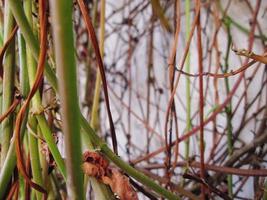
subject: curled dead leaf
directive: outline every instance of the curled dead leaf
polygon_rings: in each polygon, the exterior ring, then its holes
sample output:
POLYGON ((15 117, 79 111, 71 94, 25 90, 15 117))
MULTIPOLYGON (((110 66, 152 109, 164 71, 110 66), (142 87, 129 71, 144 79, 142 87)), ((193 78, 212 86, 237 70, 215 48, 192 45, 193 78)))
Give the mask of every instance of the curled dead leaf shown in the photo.
POLYGON ((111 177, 104 177, 102 178, 103 182, 104 183, 110 186, 112 191, 118 196, 120 200, 138 200, 138 197, 136 192, 132 187, 130 184, 129 179, 118 170, 113 168, 112 170, 111 168, 111 177))
POLYGON ((89 176, 96 177, 94 178, 100 179, 104 176, 105 172, 106 171, 102 170, 104 169, 96 165, 90 163, 84 162, 82 168, 83 170, 86 175, 89 176))
POLYGON ((138 197, 136 192, 131 185, 128 178, 124 175, 117 169, 113 167, 109 166, 109 163, 100 153, 87 151, 83 154, 83 161, 82 168, 84 172, 87 176, 91 176, 96 178, 103 183, 109 186, 116 197, 121 200, 138 200, 138 197))
POLYGON ((86 151, 83 155, 83 162, 92 163, 90 164, 98 165, 104 169, 106 169, 109 165, 108 161, 101 156, 100 153, 91 151, 86 151))

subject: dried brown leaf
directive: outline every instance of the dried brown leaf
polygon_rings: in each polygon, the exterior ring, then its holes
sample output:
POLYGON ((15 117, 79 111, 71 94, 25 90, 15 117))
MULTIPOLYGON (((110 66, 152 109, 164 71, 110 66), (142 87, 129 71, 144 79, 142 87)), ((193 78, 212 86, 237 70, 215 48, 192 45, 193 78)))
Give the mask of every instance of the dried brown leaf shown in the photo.
POLYGON ((108 161, 100 154, 96 152, 92 152, 88 151, 83 154, 83 163, 82 168, 84 172, 87 176, 91 176, 96 178, 100 181, 107 185, 109 185, 113 193, 121 200, 137 200, 138 198, 136 191, 133 189, 129 181, 129 179, 118 170, 110 167, 108 161))
POLYGON ((118 196, 120 200, 138 200, 138 197, 136 192, 132 187, 129 181, 129 178, 122 174, 119 170, 115 169, 111 169, 111 177, 103 177, 103 183, 104 183, 110 186, 112 191, 118 196))

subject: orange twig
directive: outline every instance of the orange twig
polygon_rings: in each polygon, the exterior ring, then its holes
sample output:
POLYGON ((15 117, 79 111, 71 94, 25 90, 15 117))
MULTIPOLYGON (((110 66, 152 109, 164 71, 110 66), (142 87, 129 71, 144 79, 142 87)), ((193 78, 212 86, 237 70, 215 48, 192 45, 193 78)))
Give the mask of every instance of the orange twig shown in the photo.
POLYGON ((19 95, 15 95, 15 98, 13 102, 6 112, 1 115, 0 118, 0 123, 11 113, 15 110, 17 106, 21 101, 21 96, 19 95))

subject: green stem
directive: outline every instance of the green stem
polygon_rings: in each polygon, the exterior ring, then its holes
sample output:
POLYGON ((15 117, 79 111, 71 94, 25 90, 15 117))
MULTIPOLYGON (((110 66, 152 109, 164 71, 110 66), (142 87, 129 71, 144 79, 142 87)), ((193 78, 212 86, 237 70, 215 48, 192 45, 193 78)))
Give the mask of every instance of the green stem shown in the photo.
MULTIPOLYGON (((38 146, 38 142, 36 138, 31 134, 28 134, 29 149, 30 155, 31 169, 33 177, 33 181, 38 184, 38 185, 43 186, 42 172, 40 163, 38 146)), ((25 0, 24 4, 25 12, 25 13, 30 24, 33 28, 32 17, 32 1, 30 0, 25 0)), ((28 71, 33 68, 35 67, 36 63, 34 59, 31 54, 30 50, 26 48, 27 56, 27 61, 28 71)), ((29 117, 28 123, 35 134, 37 131, 37 123, 35 118, 31 117, 29 117)), ((35 192, 37 200, 41 200, 42 199, 42 195, 40 192, 36 191, 35 192)), ((22 76, 23 78, 23 73, 26 71, 22 71, 22 76)), ((31 81, 31 86, 32 84, 32 79, 31 81)))
POLYGON ((4 28, 3 23, 3 14, 1 10, 0 11, 0 47, 2 47, 4 41, 3 40, 3 26, 4 28))
POLYGON ((102 152, 114 163, 132 177, 139 181, 144 185, 148 187, 159 194, 160 194, 164 197, 171 200, 180 199, 180 198, 164 188, 163 188, 154 182, 153 180, 141 173, 139 171, 132 167, 130 165, 123 161, 117 156, 108 148, 106 144, 104 144, 100 147, 102 152))
POLYGON ((64 161, 56 145, 54 140, 53 135, 43 114, 39 115, 37 113, 36 117, 39 126, 41 130, 42 134, 55 161, 59 170, 66 181, 67 175, 64 161))
MULTIPOLYGON (((9 0, 9 5, 13 15, 16 20, 16 21, 20 28, 20 30, 32 54, 36 61, 38 61, 40 48, 39 50, 39 43, 33 32, 24 12, 21 1, 13 0, 9 0)), ((51 85, 56 91, 57 89, 57 79, 55 74, 51 67, 46 62, 45 67, 45 73, 46 77, 51 85)))
MULTIPOLYGON (((15 63, 15 41, 13 40, 7 50, 5 54, 3 66, 3 72, 4 70, 3 79, 3 93, 2 108, 2 112, 5 112, 10 106, 12 104, 14 91, 15 63)), ((13 115, 12 113, 2 122, 1 141, 1 166, 3 165, 10 145, 10 140, 12 135, 13 129, 13 115)), ((14 19, 10 10, 8 2, 6 2, 5 7, 4 30, 4 40, 5 42, 8 38, 14 27, 14 19)))
MULTIPOLYGON (((39 91, 37 91, 33 97, 32 100, 32 104, 31 113, 36 114, 36 118, 40 127, 42 133, 50 150, 57 165, 64 178, 66 179, 66 172, 63 158, 62 158, 55 142, 51 131, 43 114, 42 113, 43 110, 41 97, 39 91)), ((27 47, 29 46, 30 48, 27 48, 28 71, 30 86, 33 87, 35 79, 36 71, 36 61, 35 63, 33 57, 33 52, 28 42, 27 43, 27 47)), ((31 13, 32 13, 31 5, 32 1, 31 0, 27 0, 26 2, 25 0, 25 10, 27 19, 29 24, 29 28, 30 28, 32 21, 31 13)))
MULTIPOLYGON (((226 15, 224 19, 222 20, 226 25, 227 21, 230 21, 233 26, 234 26, 242 32, 248 35, 249 35, 250 31, 250 30, 246 28, 237 22, 232 18, 230 16, 226 15)), ((261 34, 259 35, 254 35, 255 38, 265 41, 267 41, 267 37, 265 35, 261 34)))
MULTIPOLYGON (((233 152, 233 142, 232 137, 233 139, 232 125, 232 121, 231 123, 232 117, 232 111, 231 100, 228 105, 225 109, 227 124, 227 141, 228 155, 231 156, 233 152)), ((228 36, 227 50, 226 52, 225 63, 223 71, 223 73, 226 73, 228 71, 229 65, 228 61, 229 61, 230 50, 232 42, 232 39, 230 31, 231 22, 227 22, 229 23, 226 23, 226 27, 228 36)), ((227 177, 228 187, 228 192, 230 197, 232 198, 233 196, 233 180, 232 175, 228 175, 227 177)), ((224 79, 226 88, 227 95, 230 91, 230 87, 228 78, 227 78, 224 79)))
MULTIPOLYGON (((186 118, 186 132, 190 131, 192 129, 191 116, 191 104, 190 85, 190 78, 188 77, 186 77, 186 118)), ((185 3, 185 9, 186 27, 186 41, 188 41, 190 36, 190 30, 191 26, 190 21, 190 0, 186 0, 185 3)), ((185 142, 185 159, 187 160, 189 159, 190 147, 190 139, 188 138, 185 142)), ((187 73, 190 73, 190 51, 188 51, 188 52, 185 63, 185 69, 187 73)), ((187 166, 185 170, 189 169, 188 168, 187 166)))
POLYGON ((4 196, 9 182, 13 173, 16 163, 15 147, 14 142, 11 142, 7 155, 6 154, 6 159, 3 166, 2 165, 0 176, 0 199, 3 199, 4 196))
MULTIPOLYGON (((219 8, 221 12, 225 14, 225 15, 222 20, 222 21, 225 25, 226 27, 230 25, 228 24, 231 24, 237 28, 239 30, 247 35, 251 34, 250 33, 250 30, 246 28, 239 23, 234 20, 233 18, 228 15, 226 15, 224 10, 220 1, 218 1, 219 8)), ((255 38, 265 41, 267 41, 267 37, 260 31, 260 35, 256 35, 255 33, 254 38, 255 38)))
POLYGON ((100 148, 101 152, 110 160, 116 165, 130 176, 134 178, 145 186, 146 186, 159 194, 164 197, 168 199, 180 199, 180 198, 156 183, 154 181, 125 162, 115 154, 112 151, 106 144, 106 143, 101 140, 98 135, 96 135, 94 131, 88 123, 81 113, 80 112, 81 125, 84 130, 87 134, 82 137, 87 138, 86 140, 90 140, 91 141, 95 144, 97 144, 97 147, 100 148))
MULTIPOLYGON (((0 199, 2 199, 5 192, 7 186, 11 178, 14 168, 16 164, 16 160, 15 149, 14 141, 12 138, 11 142, 5 162, 0 174, 0 199)), ((18 38, 19 58, 20 69, 21 73, 20 82, 21 93, 24 97, 28 94, 29 88, 28 76, 26 60, 26 49, 24 40, 20 32, 19 31, 18 38)), ((25 128, 26 118, 25 117, 25 121, 23 124, 21 132, 21 137, 22 139, 24 134, 25 128)))
MULTIPOLYGON (((39 155, 38 144, 37 138, 30 133, 28 135, 29 145, 30 157, 32 174, 33 176, 33 181, 39 185, 43 187, 44 187, 42 176, 42 171, 40 163, 39 155)), ((36 134, 37 132, 37 122, 35 118, 34 117, 30 117, 28 121, 29 127, 30 125, 32 132, 33 130, 33 134, 36 134)), ((37 200, 41 200, 42 198, 42 193, 36 191, 36 194, 37 200)))
POLYGON ((25 200, 25 181, 23 176, 21 175, 19 175, 19 195, 20 193, 19 199, 21 200, 25 200))
MULTIPOLYGON (((11 142, 3 168, 1 169, 0 178, 0 199, 2 199, 11 177, 16 164, 16 160, 15 149, 14 139, 12 139, 11 142)), ((20 83, 21 93, 23 97, 26 97, 28 93, 29 89, 28 73, 26 59, 26 49, 25 42, 20 32, 19 31, 18 38, 19 57, 20 75, 20 83)), ((27 117, 27 113, 23 123, 21 131, 21 138, 23 138, 25 132, 27 117)))
POLYGON ((80 128, 79 117, 79 103, 77 89, 76 70, 76 66, 74 44, 74 40, 72 24, 72 0, 58 0, 51 2, 52 20, 55 49, 55 54, 58 73, 60 78, 59 81, 59 90, 62 112, 62 120, 64 136, 66 156, 66 163, 68 176, 67 177, 67 186, 69 198, 74 200, 79 198, 79 200, 84 198, 83 185, 83 178, 81 168, 82 161, 80 128))
MULTIPOLYGON (((94 95, 91 118, 91 122, 90 123, 92 127, 92 129, 93 127, 96 131, 99 125, 99 103, 101 84, 101 77, 99 69, 97 71, 97 75, 95 87, 94 95)), ((100 54, 103 60, 104 49, 105 31, 105 0, 102 0, 101 3, 100 23, 100 33, 99 37, 100 43, 99 47, 100 49, 100 54)))
POLYGON ((27 63, 26 50, 26 46, 25 41, 19 30, 18 37, 19 55, 20 71, 20 75, 21 89, 20 87, 21 94, 24 98, 26 97, 29 91, 29 83, 28 74, 27 63))

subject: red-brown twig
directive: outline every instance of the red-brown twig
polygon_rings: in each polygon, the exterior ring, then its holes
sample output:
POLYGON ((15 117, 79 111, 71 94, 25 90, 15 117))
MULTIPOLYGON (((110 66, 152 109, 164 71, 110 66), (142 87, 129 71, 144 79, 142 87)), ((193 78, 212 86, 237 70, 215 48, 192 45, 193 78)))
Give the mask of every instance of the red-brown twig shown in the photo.
POLYGON ((16 93, 15 98, 13 102, 6 112, 1 115, 0 118, 0 124, 10 113, 14 112, 14 111, 19 103, 21 102, 21 97, 18 93, 17 95, 16 93))
POLYGON ((100 72, 103 86, 105 99, 108 115, 111 133, 112 142, 113 146, 113 149, 116 154, 118 154, 118 151, 116 134, 114 125, 110 108, 108 92, 107 83, 105 73, 104 65, 101 57, 99 48, 96 35, 94 29, 93 24, 92 24, 88 10, 84 2, 84 0, 77 0, 78 3, 85 22, 88 33, 90 37, 90 40, 92 44, 95 51, 96 57, 100 72))

